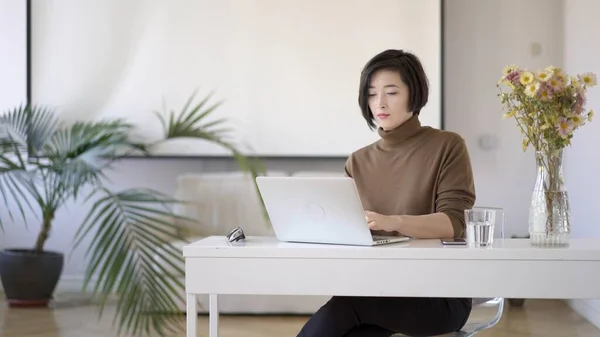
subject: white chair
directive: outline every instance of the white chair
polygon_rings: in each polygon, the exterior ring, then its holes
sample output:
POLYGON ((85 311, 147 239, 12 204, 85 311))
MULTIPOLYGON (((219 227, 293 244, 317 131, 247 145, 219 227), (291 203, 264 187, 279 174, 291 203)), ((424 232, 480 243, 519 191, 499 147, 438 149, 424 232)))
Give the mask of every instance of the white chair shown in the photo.
MULTIPOLYGON (((469 337, 474 336, 480 332, 492 328, 497 324, 501 318, 504 310, 504 305, 505 299, 501 297, 495 298, 473 298, 472 310, 468 321, 460 331, 439 336, 428 336, 431 337, 469 337)), ((478 205, 473 208, 481 208, 492 209, 496 211, 496 226, 494 236, 496 238, 504 238, 505 228, 505 213, 503 208, 483 206, 478 205)), ((390 337, 403 337, 403 334, 395 334, 390 337)))
MULTIPOLYGON (((467 322, 461 330, 453 333, 435 336, 428 336, 431 337, 470 337, 474 336, 480 332, 494 327, 498 323, 502 316, 504 308, 504 298, 499 297, 497 298, 474 299, 471 313, 467 322)), ((406 335, 400 334, 394 334, 389 337, 403 337, 406 335)))

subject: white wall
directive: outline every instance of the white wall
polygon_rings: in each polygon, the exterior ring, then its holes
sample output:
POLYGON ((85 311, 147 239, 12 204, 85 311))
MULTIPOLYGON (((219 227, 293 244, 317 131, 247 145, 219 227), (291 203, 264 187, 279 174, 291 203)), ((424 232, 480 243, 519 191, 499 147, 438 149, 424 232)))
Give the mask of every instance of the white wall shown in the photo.
MULTIPOLYGON (((534 178, 534 164, 531 151, 523 153, 520 148, 521 135, 513 122, 500 119, 501 111, 494 84, 504 66, 512 62, 528 68, 542 68, 548 65, 562 66, 570 73, 593 71, 600 76, 600 46, 595 43, 600 26, 596 17, 600 10, 600 3, 596 0, 513 0, 491 1, 469 0, 448 0, 446 7, 446 19, 445 100, 447 128, 463 134, 469 146, 475 171, 478 203, 499 206, 506 208, 507 234, 527 234, 528 203, 534 178), (497 149, 486 151, 479 146, 479 140, 487 137, 497 141, 497 149), (541 55, 532 54, 533 43, 540 43, 541 55), (545 15, 533 15, 543 7, 545 15)), ((566 153, 565 167, 566 181, 570 193, 574 237, 600 237, 600 217, 596 193, 600 188, 600 158, 592 155, 594 147, 600 140, 600 122, 596 121, 579 130, 570 149, 566 153)), ((575 310, 600 328, 600 300, 568 301, 575 310)), ((590 92, 588 105, 600 112, 600 86, 590 92)))
POLYGON ((528 207, 535 174, 535 167, 532 152, 523 153, 521 146, 521 135, 514 121, 502 119, 502 112, 496 84, 505 66, 511 63, 530 68, 543 68, 550 64, 561 66, 563 62, 562 49, 562 0, 512 0, 492 1, 470 0, 447 0, 445 7, 445 91, 444 96, 447 129, 455 131, 464 137, 469 148, 475 174, 477 197, 477 204, 505 208, 505 232, 509 235, 516 234, 522 236, 528 234, 528 207), (532 55, 530 46, 534 43, 539 43, 543 49, 540 55, 532 55), (495 148, 487 150, 479 145, 481 140, 495 143, 495 148), (544 8, 544 15, 531 15, 539 12, 540 8, 544 8))
MULTIPOLYGON (((598 211, 600 204, 597 193, 600 189, 600 158, 597 154, 597 145, 600 141, 600 120, 596 117, 591 124, 584 126, 574 137, 571 148, 566 152, 565 177, 568 186, 572 211, 573 229, 573 237, 600 237, 600 215, 598 211)), ((600 29, 598 18, 600 11, 600 3, 596 0, 565 0, 565 70, 570 73, 593 72, 600 76, 600 46, 598 42, 598 33, 600 29)), ((592 300, 584 301, 569 301, 573 308, 597 326, 600 326, 600 300, 592 300)), ((600 112, 600 85, 588 90, 588 108, 593 108, 596 112, 600 112)))

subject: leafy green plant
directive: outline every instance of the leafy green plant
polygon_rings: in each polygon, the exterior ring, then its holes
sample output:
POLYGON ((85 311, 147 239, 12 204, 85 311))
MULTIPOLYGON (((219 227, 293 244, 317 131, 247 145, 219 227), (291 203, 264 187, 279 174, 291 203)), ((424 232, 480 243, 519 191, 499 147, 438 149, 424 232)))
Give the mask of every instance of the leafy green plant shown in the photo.
POLYGON ((213 94, 209 94, 198 103, 192 106, 196 93, 192 94, 179 112, 173 110, 160 112, 154 111, 163 126, 163 135, 164 139, 184 138, 194 138, 207 140, 219 145, 231 152, 234 158, 242 170, 250 172, 254 176, 264 173, 265 169, 259 160, 256 158, 243 155, 235 144, 227 140, 232 129, 223 125, 228 121, 224 118, 203 122, 222 104, 221 100, 208 106, 208 102, 213 94), (164 115, 169 115, 167 120, 164 115))
MULTIPOLYGON (((171 245, 174 240, 182 240, 174 229, 176 220, 188 220, 172 212, 172 204, 182 202, 158 191, 146 188, 136 188, 114 191, 107 187, 106 171, 113 168, 115 163, 132 154, 151 155, 148 144, 141 144, 130 139, 135 127, 121 119, 107 121, 79 122, 69 125, 61 125, 53 110, 39 106, 21 106, 0 115, 0 195, 12 221, 18 214, 27 221, 27 209, 33 210, 42 224, 34 246, 36 251, 43 251, 47 240, 52 232, 60 229, 55 227, 54 216, 67 202, 92 202, 91 209, 76 233, 74 243, 75 249, 91 236, 91 242, 85 251, 88 262, 85 274, 85 286, 98 301, 101 315, 110 295, 117 295, 115 322, 118 326, 118 332, 138 335, 156 333, 163 335, 179 328, 181 318, 171 314, 178 311, 177 300, 183 301, 183 294, 179 292, 183 287, 182 277, 184 270, 175 261, 182 260, 181 252, 171 245)), ((211 122, 204 122, 221 103, 207 106, 210 95, 194 105, 193 94, 179 113, 171 111, 167 117, 157 114, 164 127, 164 141, 182 137, 208 140, 230 150, 240 167, 255 177, 265 171, 259 161, 242 154, 233 143, 226 141, 226 129, 220 128, 226 121, 222 119, 211 122)), ((7 219, 0 219, 1 227, 7 219)))

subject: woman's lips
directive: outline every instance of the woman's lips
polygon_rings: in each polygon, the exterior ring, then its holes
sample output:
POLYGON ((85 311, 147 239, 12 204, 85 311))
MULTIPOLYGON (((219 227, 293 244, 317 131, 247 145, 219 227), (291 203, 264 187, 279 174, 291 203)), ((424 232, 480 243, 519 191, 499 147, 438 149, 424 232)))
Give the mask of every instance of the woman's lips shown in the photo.
POLYGON ((390 116, 389 114, 382 113, 379 113, 378 115, 377 113, 377 117, 380 119, 384 119, 390 116))

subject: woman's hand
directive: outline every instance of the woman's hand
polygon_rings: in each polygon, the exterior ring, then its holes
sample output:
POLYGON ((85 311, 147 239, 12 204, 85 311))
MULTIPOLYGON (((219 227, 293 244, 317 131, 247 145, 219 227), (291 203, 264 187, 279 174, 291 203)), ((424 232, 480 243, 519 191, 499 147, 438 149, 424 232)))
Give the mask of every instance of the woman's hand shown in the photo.
POLYGON ((399 230, 399 217, 395 216, 383 215, 375 212, 369 211, 365 211, 365 217, 367 222, 370 229, 375 230, 381 230, 391 232, 399 230))
POLYGON ((365 211, 365 217, 370 229, 375 230, 380 230, 390 232, 396 232, 402 235, 415 238, 445 238, 456 237, 450 218, 444 213, 437 213, 413 216, 409 215, 384 215, 370 211, 365 211))

